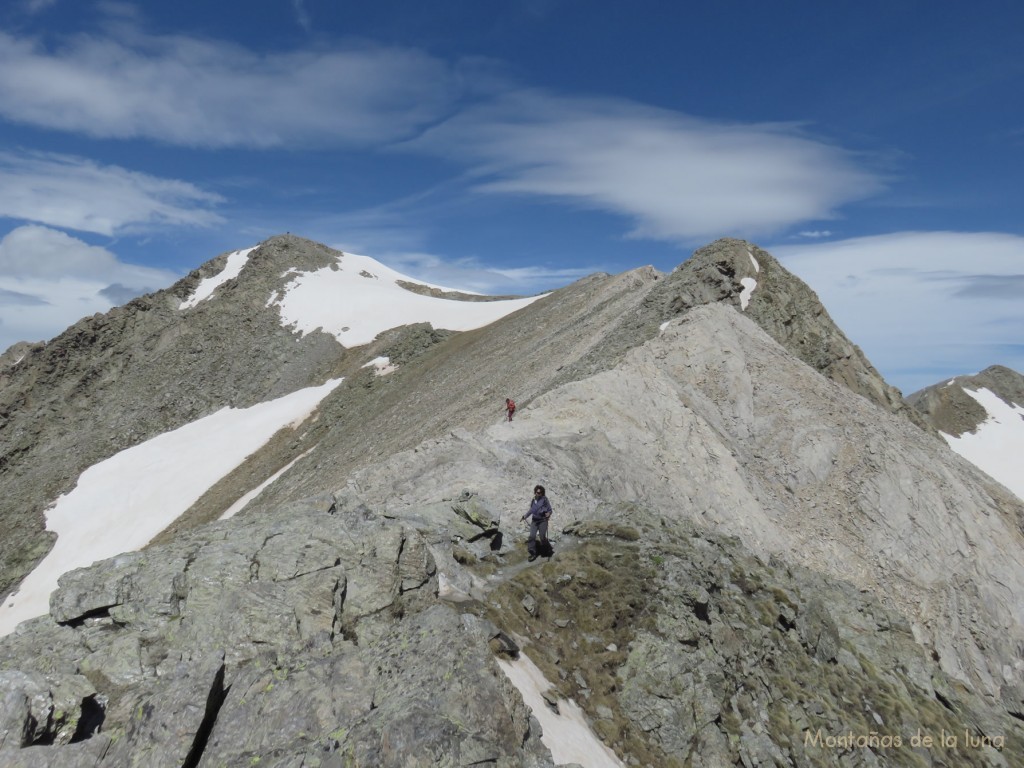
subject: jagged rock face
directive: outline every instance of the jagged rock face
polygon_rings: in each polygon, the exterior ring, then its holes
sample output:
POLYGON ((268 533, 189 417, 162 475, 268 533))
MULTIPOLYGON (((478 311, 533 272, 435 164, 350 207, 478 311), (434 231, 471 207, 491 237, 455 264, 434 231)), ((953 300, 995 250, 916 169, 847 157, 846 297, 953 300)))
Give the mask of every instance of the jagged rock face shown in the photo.
POLYGON ((978 390, 984 388, 989 390, 1008 404, 1024 406, 1024 376, 1006 367, 995 365, 975 375, 962 376, 927 387, 908 396, 906 401, 923 415, 934 428, 951 436, 958 437, 967 432, 973 432, 988 416, 985 410, 977 401, 966 394, 965 389, 978 390))
POLYGON ((299 764, 425 766, 483 764, 548 766, 527 714, 494 664, 487 642, 494 633, 488 624, 435 599, 438 572, 433 552, 439 538, 388 520, 363 507, 346 510, 313 501, 281 508, 275 516, 222 523, 182 537, 173 544, 114 559, 67 575, 54 597, 52 616, 32 622, 7 639, 0 654, 0 669, 33 667, 32 674, 0 670, 0 690, 34 707, 8 708, 0 759, 5 764, 62 765, 78 746, 62 736, 81 719, 84 697, 103 701, 102 729, 92 737, 91 764, 117 766, 299 764), (37 714, 51 699, 64 702, 62 719, 37 714))

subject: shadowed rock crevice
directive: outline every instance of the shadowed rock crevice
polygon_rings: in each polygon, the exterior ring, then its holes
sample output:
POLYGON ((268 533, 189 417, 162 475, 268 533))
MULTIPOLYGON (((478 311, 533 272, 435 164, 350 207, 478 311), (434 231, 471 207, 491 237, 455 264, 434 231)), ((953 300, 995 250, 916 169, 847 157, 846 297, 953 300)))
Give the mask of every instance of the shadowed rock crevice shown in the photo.
POLYGON ((78 627, 85 623, 89 619, 111 619, 111 609, 119 605, 115 603, 109 605, 99 606, 88 610, 78 615, 57 623, 66 626, 73 627, 78 627))
POLYGON ((81 704, 81 712, 78 723, 69 743, 76 743, 90 738, 100 731, 106 715, 105 707, 98 701, 96 694, 82 699, 81 704))
POLYGON ((215 676, 205 703, 204 715, 196 732, 194 740, 182 764, 182 768, 198 768, 221 709, 230 690, 230 686, 224 687, 225 666, 221 666, 215 676))

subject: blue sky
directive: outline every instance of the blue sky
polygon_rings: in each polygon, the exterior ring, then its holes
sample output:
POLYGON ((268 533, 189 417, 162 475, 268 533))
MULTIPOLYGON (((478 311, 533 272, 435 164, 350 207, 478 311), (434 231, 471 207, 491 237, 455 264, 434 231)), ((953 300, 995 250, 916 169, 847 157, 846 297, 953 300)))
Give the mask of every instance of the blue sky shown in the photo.
POLYGON ((533 293, 596 271, 616 272, 647 264, 669 271, 698 247, 721 236, 743 237, 767 248, 818 291, 830 313, 891 382, 906 391, 997 362, 1024 371, 1024 191, 1024 6, 1016 2, 817 2, 623 3, 594 0, 535 0, 348 3, 335 0, 255 0, 239 6, 189 0, 135 3, 76 0, 11 0, 0 7, 0 345, 52 337, 76 319, 172 281, 210 258, 287 231, 367 255, 414 276, 474 290, 533 293))

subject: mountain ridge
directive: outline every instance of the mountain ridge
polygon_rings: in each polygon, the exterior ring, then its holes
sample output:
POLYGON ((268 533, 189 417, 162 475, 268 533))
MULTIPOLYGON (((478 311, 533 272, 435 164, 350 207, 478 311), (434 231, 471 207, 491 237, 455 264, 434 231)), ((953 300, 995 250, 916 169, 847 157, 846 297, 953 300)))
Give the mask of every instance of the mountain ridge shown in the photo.
MULTIPOLYGON (((446 765, 551 766, 558 734, 578 704, 582 720, 621 761, 642 765, 841 764, 841 754, 868 764, 945 764, 947 753, 909 748, 911 733, 970 732, 980 744, 956 750, 961 765, 1009 765, 1024 757, 1024 617, 1014 596, 1024 589, 1024 504, 917 425, 808 289, 752 243, 723 239, 666 276, 650 268, 585 278, 482 327, 454 333, 420 323, 387 330, 368 345, 345 350, 327 331, 274 330, 248 363, 272 373, 283 348, 297 380, 344 377, 304 423, 281 430, 148 547, 65 574, 45 614, 0 639, 0 754, 8 765, 361 765, 446 765), (540 481, 555 503, 554 558, 530 565, 522 553, 524 492, 540 481), (500 670, 530 659, 550 682, 542 712, 526 708, 527 693, 500 670), (215 518, 269 478, 276 478, 229 520, 215 518), (839 753, 836 738, 848 732, 866 740, 839 753), (521 405, 513 423, 502 420, 506 395, 521 405)), ((280 320, 269 299, 288 282, 283 266, 300 250, 310 270, 335 263, 336 253, 292 237, 268 240, 236 276, 185 313, 177 309, 203 280, 222 275, 229 253, 135 309, 202 324, 208 406, 260 397, 257 387, 225 395, 246 372, 219 359, 239 339, 254 338, 280 320), (214 335, 231 316, 242 322, 237 337, 214 335)), ((4 378, 0 402, 60 404, 58 394, 4 378)), ((189 337, 184 330, 143 325, 155 347, 189 337)), ((37 349, 17 376, 49 374, 37 349)))

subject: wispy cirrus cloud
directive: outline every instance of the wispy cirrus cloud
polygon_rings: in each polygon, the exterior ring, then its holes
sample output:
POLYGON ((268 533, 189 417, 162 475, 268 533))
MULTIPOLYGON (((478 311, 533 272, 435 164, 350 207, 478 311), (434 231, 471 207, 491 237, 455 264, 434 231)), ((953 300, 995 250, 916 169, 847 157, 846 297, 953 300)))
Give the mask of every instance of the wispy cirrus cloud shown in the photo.
POLYGON ((29 13, 33 14, 38 13, 51 7, 56 4, 57 0, 25 0, 24 6, 29 13))
POLYGON ((430 253, 409 251, 391 251, 373 257, 394 269, 415 278, 457 289, 491 295, 508 294, 529 295, 561 287, 597 270, 589 268, 567 268, 537 265, 514 268, 501 268, 490 265, 475 257, 453 259, 430 253))
POLYGON ((161 178, 109 165, 101 165, 85 158, 51 153, 0 151, 0 216, 105 235, 168 225, 181 226, 209 226, 220 222, 222 218, 209 209, 223 199, 184 181, 161 178))
MULTIPOLYGON (((278 147, 304 143, 324 145, 373 145, 409 136, 421 126, 439 117, 450 103, 457 82, 447 65, 428 55, 411 49, 366 46, 261 54, 228 41, 143 33, 130 19, 111 26, 107 34, 80 34, 53 45, 0 31, 0 115, 11 121, 106 138, 147 138, 180 145, 203 147, 278 147)), ((300 24, 309 20, 301 1, 294 4, 300 24)))
MULTIPOLYGON (((501 267, 490 264, 480 257, 454 258, 430 252, 425 249, 429 234, 424 230, 408 227, 358 226, 353 217, 349 217, 350 224, 343 229, 345 235, 335 238, 323 238, 335 248, 342 251, 367 255, 410 277, 460 290, 492 295, 505 294, 530 295, 562 286, 599 270, 591 266, 567 267, 547 265, 532 265, 520 267, 501 267)), ((371 215, 371 221, 377 225, 384 223, 375 215, 371 215)))
POLYGON ((1024 371, 1024 347, 1020 343, 1024 322, 1024 237, 1002 232, 899 232, 818 244, 772 246, 771 251, 817 292, 833 318, 891 382, 908 393, 951 376, 976 372, 996 363, 1024 371))
POLYGON ((88 243, 51 228, 35 225, 26 225, 12 230, 0 242, 0 352, 18 341, 37 341, 51 338, 84 316, 105 311, 136 296, 169 286, 179 277, 174 272, 124 263, 108 250, 88 243))
POLYGON ((291 0, 293 9, 295 12, 296 20, 299 25, 305 32, 309 33, 312 28, 311 18, 303 0, 291 0))
POLYGON ((436 154, 468 166, 478 192, 540 196, 585 208, 612 212, 633 221, 630 236, 685 243, 730 234, 748 236, 771 234, 801 222, 833 218, 841 205, 875 194, 885 188, 882 177, 864 168, 864 158, 807 135, 793 124, 730 123, 708 120, 623 100, 563 98, 545 91, 515 91, 465 110, 403 146, 407 150, 436 154))

